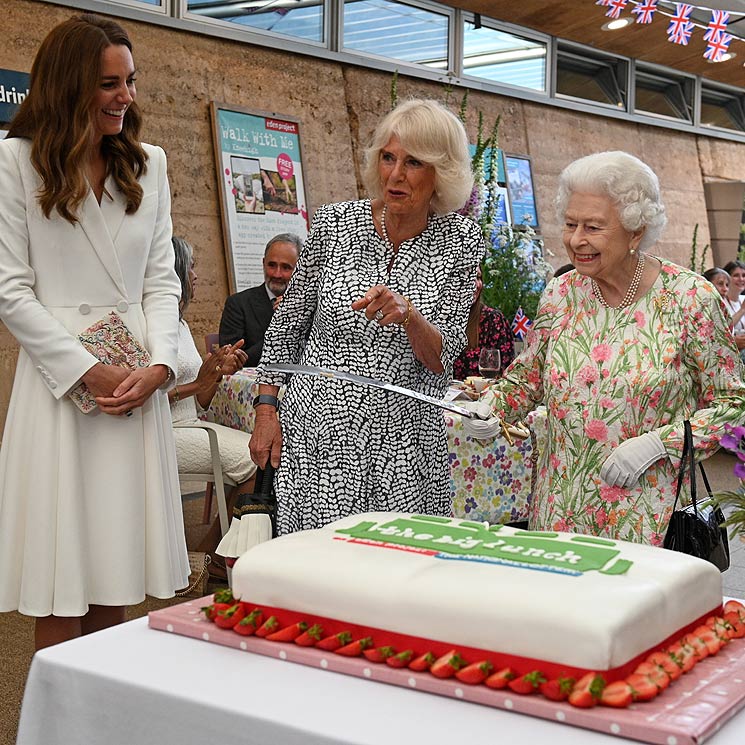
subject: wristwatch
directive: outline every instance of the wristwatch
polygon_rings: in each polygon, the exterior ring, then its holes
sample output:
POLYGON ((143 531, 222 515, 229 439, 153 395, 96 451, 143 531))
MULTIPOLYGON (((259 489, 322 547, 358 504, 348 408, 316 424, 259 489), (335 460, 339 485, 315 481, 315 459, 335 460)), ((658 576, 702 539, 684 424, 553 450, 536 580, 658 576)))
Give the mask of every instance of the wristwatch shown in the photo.
POLYGON ((276 396, 268 394, 260 394, 253 399, 253 407, 255 408, 259 405, 264 404, 268 404, 274 407, 278 410, 280 405, 279 399, 276 396))

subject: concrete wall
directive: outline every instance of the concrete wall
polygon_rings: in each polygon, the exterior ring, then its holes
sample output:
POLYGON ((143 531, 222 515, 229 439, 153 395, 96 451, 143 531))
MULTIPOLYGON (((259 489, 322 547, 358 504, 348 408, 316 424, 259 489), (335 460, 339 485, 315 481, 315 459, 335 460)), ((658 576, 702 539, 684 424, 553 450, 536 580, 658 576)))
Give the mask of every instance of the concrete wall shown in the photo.
MULTIPOLYGON (((310 213, 321 204, 361 196, 358 173, 360 148, 381 116, 390 108, 390 74, 304 56, 289 57, 286 53, 125 20, 133 41, 138 72, 138 100, 145 113, 144 140, 162 145, 168 152, 175 232, 189 239, 196 248, 198 280, 197 294, 187 316, 200 348, 204 334, 217 329, 228 286, 223 248, 209 113, 210 100, 297 117, 301 122, 304 173, 310 213)), ((500 144, 506 151, 531 155, 539 213, 551 261, 556 267, 566 261, 552 204, 558 173, 572 159, 600 149, 625 149, 644 159, 660 176, 669 214, 669 226, 656 252, 687 266, 693 227, 698 222, 700 246, 710 241, 703 184, 708 180, 740 180, 745 172, 745 145, 581 114, 520 100, 472 91, 469 96, 468 133, 475 138, 479 110, 483 111, 487 129, 498 114, 502 116, 500 144)), ((54 25, 72 15, 71 9, 27 0, 2 0, 0 68, 28 71, 39 43, 54 25)), ((0 323, 0 426, 5 420, 17 353, 15 340, 0 323)), ((445 99, 445 91, 439 84, 401 76, 398 87, 399 97, 422 96, 445 99)), ((456 89, 449 98, 456 111, 463 92, 456 89)))

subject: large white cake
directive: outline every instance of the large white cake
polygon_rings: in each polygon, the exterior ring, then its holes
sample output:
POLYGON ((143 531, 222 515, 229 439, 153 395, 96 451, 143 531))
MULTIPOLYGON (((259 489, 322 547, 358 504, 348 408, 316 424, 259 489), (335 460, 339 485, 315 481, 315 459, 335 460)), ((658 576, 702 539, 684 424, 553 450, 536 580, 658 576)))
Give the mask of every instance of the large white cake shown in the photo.
POLYGON ((320 529, 288 535, 252 548, 238 560, 231 575, 234 596, 269 610, 284 624, 301 619, 335 629, 349 623, 357 635, 369 631, 376 646, 391 643, 385 632, 420 641, 420 650, 441 653, 446 648, 486 651, 499 664, 501 654, 511 664, 516 657, 574 669, 626 673, 641 657, 722 610, 721 575, 713 565, 686 555, 644 545, 564 533, 531 532, 453 519, 395 513, 370 513, 348 517, 320 529))

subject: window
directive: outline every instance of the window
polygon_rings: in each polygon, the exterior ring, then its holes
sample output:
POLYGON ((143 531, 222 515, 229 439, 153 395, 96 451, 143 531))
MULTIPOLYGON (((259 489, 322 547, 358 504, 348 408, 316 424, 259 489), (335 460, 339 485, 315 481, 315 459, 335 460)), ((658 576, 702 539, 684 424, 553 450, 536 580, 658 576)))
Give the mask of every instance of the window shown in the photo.
POLYGON ((745 131, 745 93, 717 89, 704 85, 701 92, 701 112, 700 116, 701 126, 741 131, 745 131))
POLYGON ((542 91, 546 90, 546 66, 547 44, 482 25, 480 18, 478 23, 474 20, 465 20, 464 28, 463 74, 484 78, 508 85, 542 91))
POLYGON ((605 55, 594 54, 584 49, 580 51, 560 43, 557 48, 556 95, 595 102, 625 109, 627 104, 626 83, 628 72, 628 64, 626 60, 605 55))
POLYGON ((378 56, 410 62, 448 70, 448 56, 449 14, 435 12, 428 9, 389 0, 344 0, 343 47, 378 56))
POLYGON ((637 64, 635 76, 635 93, 634 110, 637 112, 672 118, 692 123, 693 119, 694 79, 645 69, 642 65, 637 64))
POLYGON ((323 42, 324 0, 249 0, 242 2, 226 0, 187 0, 187 11, 198 16, 230 23, 314 42, 323 42))

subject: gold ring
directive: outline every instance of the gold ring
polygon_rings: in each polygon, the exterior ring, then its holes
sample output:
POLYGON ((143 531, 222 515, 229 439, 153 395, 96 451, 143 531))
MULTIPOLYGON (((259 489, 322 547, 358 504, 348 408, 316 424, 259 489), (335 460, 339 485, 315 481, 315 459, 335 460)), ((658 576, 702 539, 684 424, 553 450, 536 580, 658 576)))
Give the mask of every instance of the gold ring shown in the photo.
POLYGON ((220 372, 221 370, 221 366, 219 365, 217 365, 215 369, 216 372, 220 372))

